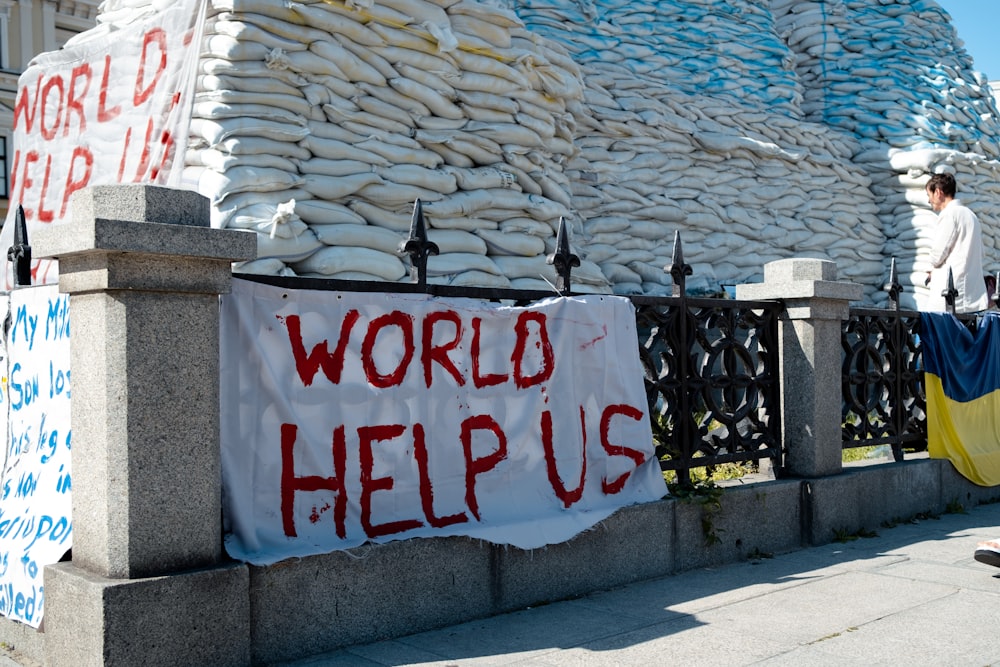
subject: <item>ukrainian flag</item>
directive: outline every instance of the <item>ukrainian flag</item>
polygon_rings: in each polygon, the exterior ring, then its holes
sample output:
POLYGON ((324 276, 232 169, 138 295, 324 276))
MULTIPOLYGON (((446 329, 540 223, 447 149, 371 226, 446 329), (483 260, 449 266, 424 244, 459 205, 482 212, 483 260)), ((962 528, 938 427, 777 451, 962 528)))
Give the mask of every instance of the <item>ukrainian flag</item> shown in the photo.
POLYGON ((921 313, 921 331, 927 410, 928 451, 931 458, 948 458, 962 475, 978 485, 991 486, 1000 484, 1000 313, 986 313, 975 336, 951 313, 921 313))

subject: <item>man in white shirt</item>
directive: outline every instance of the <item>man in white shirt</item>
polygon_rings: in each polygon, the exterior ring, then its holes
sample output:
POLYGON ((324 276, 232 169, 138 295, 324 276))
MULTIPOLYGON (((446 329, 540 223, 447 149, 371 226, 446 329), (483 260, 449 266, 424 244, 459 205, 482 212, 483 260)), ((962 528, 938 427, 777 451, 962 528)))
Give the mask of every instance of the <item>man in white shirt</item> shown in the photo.
POLYGON ((989 304, 982 263, 982 243, 980 223, 976 215, 955 198, 956 182, 951 173, 933 174, 925 188, 932 209, 939 214, 930 260, 935 270, 928 271, 925 285, 929 285, 930 294, 924 310, 933 311, 946 311, 946 303, 942 294, 948 287, 948 268, 952 271, 954 285, 958 293, 955 304, 955 313, 970 313, 986 310, 989 304))

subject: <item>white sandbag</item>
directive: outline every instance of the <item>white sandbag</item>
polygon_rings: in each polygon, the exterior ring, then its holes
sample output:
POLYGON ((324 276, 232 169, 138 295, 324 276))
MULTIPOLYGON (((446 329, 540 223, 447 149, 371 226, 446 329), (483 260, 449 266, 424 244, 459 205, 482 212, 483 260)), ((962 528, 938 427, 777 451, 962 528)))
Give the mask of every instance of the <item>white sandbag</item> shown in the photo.
POLYGON ((306 224, 295 214, 295 201, 292 200, 276 204, 270 203, 260 203, 242 207, 232 212, 222 227, 236 229, 249 229, 261 234, 266 234, 272 238, 278 237, 288 239, 296 237, 305 232, 307 228, 306 224))
POLYGON ((280 49, 274 49, 268 55, 265 61, 268 68, 275 70, 289 70, 302 74, 313 74, 330 76, 348 81, 353 80, 335 63, 309 51, 301 52, 286 52, 280 49))
POLYGON ((471 253, 484 255, 488 253, 486 243, 478 236, 472 232, 460 229, 427 229, 428 239, 437 245, 440 254, 457 253, 471 253))
POLYGON ((311 106, 306 99, 299 94, 267 93, 247 92, 236 90, 218 90, 196 92, 192 114, 204 118, 220 118, 246 116, 279 120, 287 118, 295 120, 308 118, 311 113, 311 106), (293 115, 282 114, 274 118, 275 109, 288 112, 293 115))
POLYGON ((483 229, 476 232, 485 242, 491 256, 503 255, 530 256, 545 254, 545 243, 543 239, 533 235, 514 232, 502 232, 498 230, 491 230, 483 229))
POLYGON ((337 11, 337 5, 333 3, 302 4, 293 2, 288 5, 291 10, 302 17, 305 23, 335 35, 342 34, 356 43, 366 46, 378 46, 385 43, 381 37, 365 25, 364 21, 345 11, 337 11))
POLYGON ((514 99, 498 94, 480 91, 470 91, 456 90, 455 93, 460 104, 466 107, 473 107, 485 109, 491 109, 514 116, 520 109, 518 103, 514 99))
POLYGON ((272 77, 290 85, 303 85, 309 81, 300 74, 287 70, 275 70, 267 66, 266 62, 260 63, 245 61, 235 62, 217 58, 201 58, 198 64, 199 72, 206 75, 227 76, 239 76, 261 78, 272 77))
POLYGON ((464 287, 507 288, 511 286, 509 281, 504 276, 488 272, 476 270, 467 270, 452 274, 428 276, 428 282, 434 284, 444 284, 453 286, 464 287))
POLYGON ((345 176, 372 171, 376 168, 370 163, 357 160, 342 159, 338 160, 316 157, 312 157, 305 160, 298 160, 298 171, 302 174, 317 174, 329 176, 345 176))
POLYGON ((338 177, 334 177, 312 174, 307 174, 301 178, 301 187, 319 199, 333 200, 339 200, 353 195, 368 185, 381 182, 381 177, 371 172, 338 177))
POLYGON ((234 273, 291 277, 297 274, 281 260, 276 258, 265 258, 250 261, 234 263, 232 269, 234 273))
POLYGON ((478 217, 463 216, 457 217, 438 216, 425 210, 425 218, 434 228, 450 230, 463 230, 469 232, 474 232, 480 229, 499 229, 499 222, 478 217))
POLYGON ((278 94, 303 97, 304 93, 300 88, 284 81, 272 77, 202 74, 197 77, 196 90, 200 93, 214 91, 235 91, 267 95, 278 94))
POLYGON ((296 201, 296 208, 307 200, 311 200, 313 196, 309 193, 299 188, 271 192, 251 191, 232 194, 228 195, 223 202, 211 207, 212 227, 220 227, 226 217, 243 208, 260 204, 270 204, 275 206, 292 200, 296 201))
POLYGON ((533 257, 521 256, 497 256, 492 258, 504 275, 513 281, 520 278, 526 278, 539 279, 541 275, 554 282, 556 277, 554 266, 547 264, 546 257, 538 255, 533 257))
POLYGON ((201 55, 207 57, 218 58, 230 61, 264 61, 272 49, 265 45, 251 41, 239 40, 231 36, 218 34, 214 35, 209 34, 204 37, 201 49, 201 55))
POLYGON ((184 169, 184 180, 189 183, 196 183, 196 190, 217 204, 232 194, 246 192, 269 192, 286 190, 301 185, 305 186, 304 179, 293 173, 278 169, 249 167, 236 167, 221 173, 208 169, 197 167, 189 167, 184 169))
POLYGON ((268 0, 209 0, 207 7, 209 15, 225 11, 229 12, 258 14, 284 21, 305 24, 302 20, 283 4, 272 2, 268 0))
POLYGON ((341 77, 318 74, 308 74, 301 77, 304 82, 321 85, 329 90, 332 98, 338 97, 345 101, 353 99, 359 92, 355 84, 341 77))
POLYGON ((471 270, 497 275, 503 275, 493 260, 486 256, 473 253, 450 253, 433 256, 428 258, 427 275, 432 276, 455 274, 471 270))
POLYGON ((224 120, 232 118, 250 118, 280 123, 284 125, 306 126, 306 117, 279 107, 266 104, 222 104, 215 102, 195 101, 191 106, 191 117, 215 120, 224 120))
MULTIPOLYGON (((261 29, 274 34, 284 39, 306 45, 318 39, 322 39, 327 35, 324 31, 306 24, 299 23, 300 17, 291 13, 283 15, 287 18, 280 18, 274 15, 267 15, 257 12, 224 12, 216 16, 222 20, 228 20, 235 19, 252 24, 261 29)), ((297 47, 291 50, 303 50, 297 47)))
POLYGON ((397 208, 414 203, 417 199, 427 202, 432 202, 442 198, 446 195, 428 189, 406 184, 378 182, 366 185, 357 191, 357 196, 378 205, 390 208, 397 208))
POLYGON ((623 283, 639 285, 641 290, 642 278, 635 271, 627 267, 611 261, 598 264, 602 271, 614 287, 616 293, 621 293, 617 291, 623 283))
POLYGON ((382 156, 371 151, 356 147, 345 142, 312 135, 303 138, 299 145, 310 151, 313 156, 334 160, 354 160, 368 163, 374 166, 391 166, 391 162, 382 156))
POLYGON ((372 203, 359 200, 352 200, 348 202, 349 208, 364 219, 368 224, 398 231, 408 232, 412 221, 412 206, 407 210, 390 210, 372 203))
MULTIPOLYGON (((388 81, 389 85, 401 94, 411 98, 438 116, 453 119, 462 119, 466 116, 459 107, 440 93, 424 84, 409 78, 397 77, 388 81)), ((416 115, 428 115, 417 113, 415 110, 416 115)))
POLYGON ((221 16, 210 24, 207 30, 222 35, 227 35, 242 41, 258 43, 270 49, 279 48, 289 51, 306 50, 308 45, 302 41, 288 39, 262 28, 257 24, 242 19, 247 16, 227 13, 221 16))
POLYGON ((309 135, 309 130, 303 126, 275 121, 248 117, 240 117, 215 120, 211 120, 200 118, 192 118, 189 129, 191 136, 204 141, 208 146, 215 146, 230 138, 237 137, 244 137, 248 138, 259 137, 279 141, 298 141, 309 135))
POLYGON ((442 166, 440 170, 451 175, 461 189, 466 190, 497 188, 517 188, 517 181, 514 175, 500 167, 459 168, 451 166, 442 166))
POLYGON ((549 222, 536 220, 532 218, 524 217, 513 217, 501 221, 499 225, 500 232, 517 232, 529 234, 545 239, 553 236, 555 232, 549 222))
POLYGON ((512 40, 510 32, 503 26, 492 23, 478 15, 466 14, 453 14, 448 17, 453 29, 462 36, 471 35, 490 44, 495 47, 502 49, 510 48, 512 40))
MULTIPOLYGON (((519 84, 514 82, 507 78, 463 69, 460 74, 449 81, 459 94, 461 91, 487 93, 497 95, 513 95, 518 89, 519 84)), ((523 85, 529 85, 525 81, 523 85)))
POLYGON ((373 68, 386 80, 400 76, 400 72, 384 58, 373 51, 371 47, 360 44, 350 39, 345 35, 334 35, 335 40, 345 49, 361 60, 368 66, 373 68))
POLYGON ((332 123, 343 123, 348 120, 363 123, 377 130, 402 134, 407 134, 417 125, 411 113, 381 99, 368 95, 352 98, 364 112, 346 112, 341 108, 334 105, 324 105, 323 109, 332 123))
POLYGON ((332 246, 365 247, 396 255, 401 241, 405 240, 406 236, 395 231, 371 225, 345 223, 347 224, 326 224, 312 225, 311 229, 324 244, 332 246))
POLYGON ((415 49, 398 46, 391 42, 384 46, 372 47, 373 51, 392 64, 398 69, 401 64, 407 64, 415 68, 427 71, 444 78, 450 82, 459 75, 459 69, 450 58, 415 49))
POLYGON ((440 155, 420 146, 417 142, 409 142, 391 143, 373 138, 358 142, 356 146, 359 150, 368 151, 374 155, 382 157, 387 164, 376 165, 386 167, 393 165, 401 165, 420 166, 430 170, 443 164, 443 159, 440 155))
POLYGON ((396 77, 390 77, 388 78, 404 77, 410 79, 427 87, 443 96, 449 100, 454 100, 458 97, 454 88, 444 79, 448 74, 441 75, 427 70, 417 68, 406 63, 397 63, 396 68, 397 72, 396 77))
POLYGON ((303 260, 289 263, 298 274, 308 273, 312 274, 331 275, 346 272, 362 272, 378 276, 383 280, 396 281, 407 275, 407 270, 402 261, 392 253, 361 247, 338 247, 324 246, 303 260))
POLYGON ((283 170, 290 173, 294 173, 298 170, 296 164, 291 160, 278 155, 261 153, 240 155, 234 155, 215 149, 200 149, 196 150, 189 150, 185 155, 185 165, 205 167, 221 173, 233 168, 240 167, 271 168, 283 170))
POLYGON ((518 16, 516 12, 496 3, 484 2, 477 0, 461 0, 448 6, 448 15, 466 15, 478 17, 491 24, 507 28, 522 28, 526 25, 518 16))
POLYGON ((378 86, 383 86, 387 83, 383 75, 376 69, 337 42, 328 40, 313 41, 309 46, 309 51, 326 60, 335 62, 337 66, 346 76, 349 81, 356 82, 363 82, 378 86))
POLYGON ((311 230, 307 229, 301 234, 293 238, 272 237, 265 233, 256 233, 258 259, 265 258, 277 258, 289 264, 299 261, 311 255, 324 245, 322 244, 311 230))
POLYGON ((302 220, 311 225, 350 223, 362 225, 366 223, 366 219, 358 213, 344 205, 324 200, 313 199, 311 200, 300 200, 296 202, 295 212, 302 220))
POLYGON ((395 183, 418 186, 443 194, 450 194, 458 190, 458 182, 455 174, 445 168, 433 169, 416 164, 407 164, 403 163, 385 167, 375 167, 374 171, 388 183, 395 183))

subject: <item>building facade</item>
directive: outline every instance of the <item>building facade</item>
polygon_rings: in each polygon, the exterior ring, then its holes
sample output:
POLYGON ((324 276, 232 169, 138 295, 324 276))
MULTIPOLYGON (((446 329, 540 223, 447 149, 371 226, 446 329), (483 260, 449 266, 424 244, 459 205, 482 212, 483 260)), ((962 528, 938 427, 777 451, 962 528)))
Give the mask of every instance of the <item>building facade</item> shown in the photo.
POLYGON ((14 119, 13 112, 17 91, 18 78, 35 55, 59 49, 69 38, 94 26, 101 0, 0 0, 0 139, 0 161, 2 165, 0 172, 0 220, 5 218, 9 207, 10 159, 14 155, 11 140, 14 119))

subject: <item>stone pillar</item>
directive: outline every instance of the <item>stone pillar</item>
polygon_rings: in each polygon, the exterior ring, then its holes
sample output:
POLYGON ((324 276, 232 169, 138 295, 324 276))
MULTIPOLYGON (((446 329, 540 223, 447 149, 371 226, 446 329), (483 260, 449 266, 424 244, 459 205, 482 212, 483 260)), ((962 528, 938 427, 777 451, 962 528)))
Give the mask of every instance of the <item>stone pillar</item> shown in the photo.
POLYGON ((219 294, 230 291, 231 263, 256 256, 255 235, 209 228, 209 201, 196 193, 139 185, 93 187, 74 194, 70 224, 37 231, 30 240, 35 257, 58 257, 60 291, 71 294, 73 561, 45 568, 45 610, 46 658, 49 665, 116 665, 245 664, 249 662, 248 574, 245 566, 225 562, 222 546, 219 423, 219 294))
POLYGON ((780 324, 781 405, 786 474, 798 477, 817 477, 839 473, 842 469, 841 420, 842 401, 841 372, 842 361, 841 324, 849 315, 849 303, 862 298, 863 286, 852 283, 837 282, 836 264, 830 261, 804 258, 774 261, 764 266, 764 283, 737 285, 736 299, 757 300, 780 299, 787 309, 780 324))

